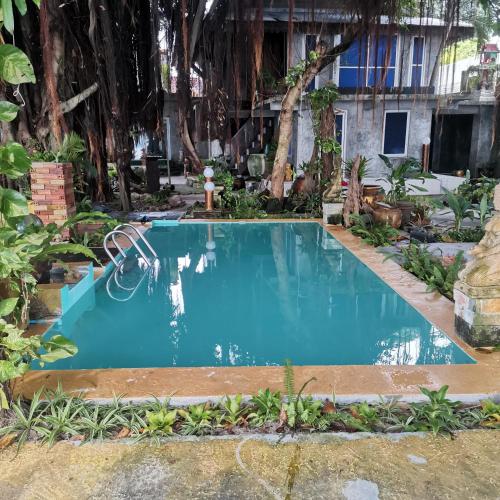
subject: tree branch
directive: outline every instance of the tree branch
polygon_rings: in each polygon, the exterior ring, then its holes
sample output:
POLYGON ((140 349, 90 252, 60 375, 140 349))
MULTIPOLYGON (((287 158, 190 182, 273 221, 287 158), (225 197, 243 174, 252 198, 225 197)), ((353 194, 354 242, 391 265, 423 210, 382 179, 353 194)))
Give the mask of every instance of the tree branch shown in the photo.
POLYGON ((97 91, 100 85, 96 82, 89 87, 78 94, 60 104, 60 109, 62 114, 64 114, 73 111, 78 105, 89 97, 97 91))

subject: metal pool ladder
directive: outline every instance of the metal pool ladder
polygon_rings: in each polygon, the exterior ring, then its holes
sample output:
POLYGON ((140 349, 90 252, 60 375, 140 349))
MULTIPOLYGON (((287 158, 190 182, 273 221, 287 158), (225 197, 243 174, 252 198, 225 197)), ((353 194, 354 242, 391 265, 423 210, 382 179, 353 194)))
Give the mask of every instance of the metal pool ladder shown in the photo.
POLYGON ((130 224, 120 224, 106 235, 103 242, 103 246, 107 254, 115 266, 115 267, 119 268, 120 264, 112 254, 109 248, 109 240, 111 240, 124 259, 126 254, 121 245, 117 242, 116 237, 119 236, 123 236, 129 240, 147 265, 149 267, 151 267, 153 263, 151 259, 147 257, 144 252, 133 238, 122 229, 130 228, 135 232, 138 237, 146 246, 154 260, 158 259, 158 256, 148 241, 140 231, 134 226, 130 224))

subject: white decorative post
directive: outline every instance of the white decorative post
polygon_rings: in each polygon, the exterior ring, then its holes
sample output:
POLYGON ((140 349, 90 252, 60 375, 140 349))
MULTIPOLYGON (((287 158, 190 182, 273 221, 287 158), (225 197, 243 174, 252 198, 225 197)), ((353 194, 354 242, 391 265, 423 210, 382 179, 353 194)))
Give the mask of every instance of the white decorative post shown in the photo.
POLYGON ((215 185, 212 180, 214 173, 213 169, 210 167, 205 167, 203 174, 206 179, 204 186, 205 194, 205 207, 207 211, 212 211, 214 207, 214 195, 215 185))

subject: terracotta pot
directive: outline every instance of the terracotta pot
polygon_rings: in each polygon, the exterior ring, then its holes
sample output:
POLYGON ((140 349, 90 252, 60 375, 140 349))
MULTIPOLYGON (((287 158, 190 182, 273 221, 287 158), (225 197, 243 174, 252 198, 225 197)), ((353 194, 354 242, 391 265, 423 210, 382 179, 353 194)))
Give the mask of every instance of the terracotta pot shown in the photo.
POLYGON ((380 186, 376 185, 363 185, 363 190, 362 195, 363 201, 370 205, 374 205, 377 201, 381 201, 383 198, 382 190, 380 186))
POLYGON ((381 187, 377 185, 363 185, 363 196, 374 196, 380 193, 381 189, 381 187))
POLYGON ((398 201, 396 205, 401 210, 402 214, 402 225, 405 226, 409 224, 411 220, 412 216, 412 214, 415 208, 415 204, 414 202, 406 201, 398 201))
POLYGON ((395 228, 399 228, 401 226, 402 218, 402 213, 400 209, 395 207, 388 208, 384 207, 379 207, 374 210, 373 215, 374 222, 379 223, 386 223, 395 228))

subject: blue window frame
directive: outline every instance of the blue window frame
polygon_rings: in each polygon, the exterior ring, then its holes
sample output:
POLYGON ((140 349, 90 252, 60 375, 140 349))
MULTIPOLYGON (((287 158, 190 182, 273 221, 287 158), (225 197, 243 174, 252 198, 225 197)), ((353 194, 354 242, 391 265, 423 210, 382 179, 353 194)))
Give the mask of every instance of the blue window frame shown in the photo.
POLYGON ((380 85, 387 87, 394 87, 395 83, 397 43, 397 36, 377 35, 379 36, 372 35, 368 38, 365 34, 361 39, 357 40, 340 56, 339 85, 340 88, 352 87, 360 87, 380 85))
POLYGON ((417 36, 413 37, 412 52, 411 77, 410 83, 411 87, 419 87, 422 85, 423 71, 424 47, 424 37, 417 36))
POLYGON ((407 154, 409 115, 409 111, 386 111, 384 119, 383 148, 383 154, 390 156, 406 156, 407 154))

